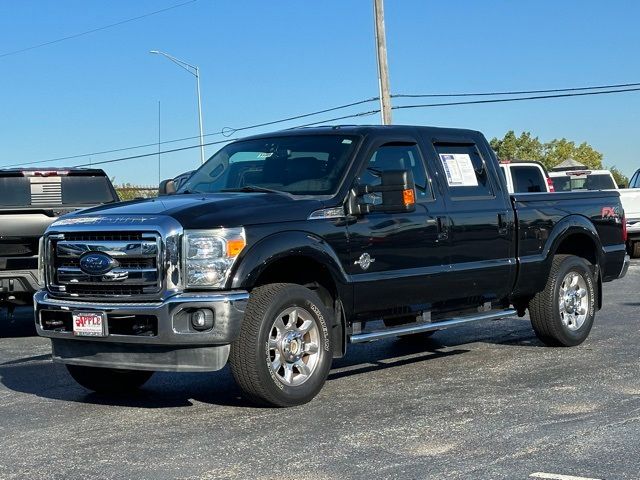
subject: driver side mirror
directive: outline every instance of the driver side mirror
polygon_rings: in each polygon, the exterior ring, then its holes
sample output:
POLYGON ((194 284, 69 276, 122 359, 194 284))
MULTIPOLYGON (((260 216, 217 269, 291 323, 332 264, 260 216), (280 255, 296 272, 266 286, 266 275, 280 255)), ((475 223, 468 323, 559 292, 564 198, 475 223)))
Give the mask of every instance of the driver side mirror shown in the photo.
POLYGON ((158 190, 158 196, 162 196, 171 195, 176 193, 176 189, 174 180, 172 179, 168 179, 161 182, 160 182, 158 190))
POLYGON ((381 184, 376 186, 368 185, 359 185, 355 187, 350 198, 348 206, 348 212, 352 215, 361 215, 373 212, 398 213, 415 211, 415 185, 411 173, 406 170, 390 170, 381 172, 380 176, 381 180, 381 184), (364 200, 364 197, 370 194, 380 194, 381 198, 381 203, 371 203, 364 200))

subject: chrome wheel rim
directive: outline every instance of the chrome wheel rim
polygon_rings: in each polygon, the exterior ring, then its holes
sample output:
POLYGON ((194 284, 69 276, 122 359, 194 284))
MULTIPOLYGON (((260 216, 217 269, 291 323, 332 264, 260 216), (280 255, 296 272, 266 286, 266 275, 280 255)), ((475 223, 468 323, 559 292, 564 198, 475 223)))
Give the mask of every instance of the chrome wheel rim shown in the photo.
POLYGON ((296 306, 285 309, 277 316, 270 329, 267 348, 270 367, 273 374, 278 381, 288 386, 298 386, 307 381, 313 374, 319 362, 320 332, 314 317, 304 308, 296 306))
POLYGON ((564 278, 561 284, 559 294, 559 310, 562 324, 570 330, 574 331, 580 329, 587 318, 589 307, 589 295, 586 282, 582 275, 575 272, 569 272, 564 278))

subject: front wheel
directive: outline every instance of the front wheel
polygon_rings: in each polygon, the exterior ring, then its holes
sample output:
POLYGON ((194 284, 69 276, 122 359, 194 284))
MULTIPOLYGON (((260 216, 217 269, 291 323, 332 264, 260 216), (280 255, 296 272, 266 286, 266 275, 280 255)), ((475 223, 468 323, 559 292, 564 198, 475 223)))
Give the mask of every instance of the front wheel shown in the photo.
POLYGON ((112 394, 116 394, 129 393, 138 389, 152 377, 154 371, 145 371, 92 367, 67 364, 66 367, 69 373, 76 382, 85 388, 99 393, 112 394))
POLYGON ((249 398, 259 404, 282 407, 304 404, 316 396, 324 384, 330 368, 333 354, 330 333, 332 322, 332 314, 313 291, 299 285, 278 283, 261 286, 252 291, 246 310, 239 337, 231 346, 229 360, 234 379, 249 398))
POLYGON ((573 255, 556 255, 553 259, 550 273, 544 290, 538 293, 530 303, 529 308, 530 316, 533 328, 538 338, 548 345, 557 346, 573 346, 581 344, 589 336, 595 317, 595 289, 591 264, 584 259, 573 255))

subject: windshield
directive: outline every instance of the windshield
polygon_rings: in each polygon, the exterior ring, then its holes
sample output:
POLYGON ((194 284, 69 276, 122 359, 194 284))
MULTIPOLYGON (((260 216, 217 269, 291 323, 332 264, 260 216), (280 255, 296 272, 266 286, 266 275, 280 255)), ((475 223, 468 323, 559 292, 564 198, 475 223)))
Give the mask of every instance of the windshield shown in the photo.
POLYGON ((556 191, 591 190, 598 190, 615 189, 616 187, 611 175, 605 173, 603 174, 590 174, 578 176, 554 176, 552 180, 556 191))
POLYGON ((329 195, 335 193, 357 142, 357 137, 341 135, 313 135, 303 136, 298 135, 286 137, 275 137, 235 142, 223 148, 208 160, 180 189, 178 193, 210 193, 254 187, 279 191, 297 195, 329 195))

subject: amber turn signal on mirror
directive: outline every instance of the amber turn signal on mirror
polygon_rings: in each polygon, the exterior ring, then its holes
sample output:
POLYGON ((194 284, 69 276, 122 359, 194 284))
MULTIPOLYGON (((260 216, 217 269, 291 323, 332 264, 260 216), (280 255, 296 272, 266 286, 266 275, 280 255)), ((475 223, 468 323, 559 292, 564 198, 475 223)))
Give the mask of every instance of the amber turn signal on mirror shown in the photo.
POLYGON ((407 189, 403 190, 403 201, 405 206, 409 206, 415 204, 415 193, 413 189, 407 189))

